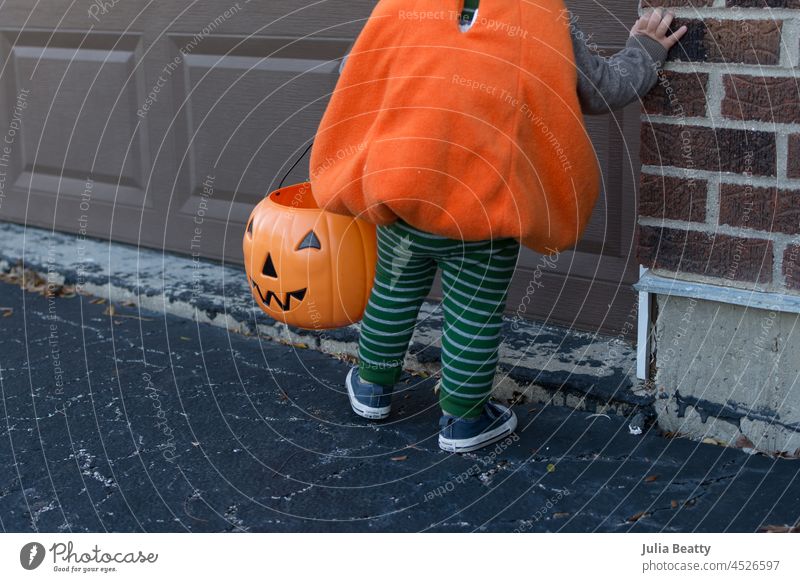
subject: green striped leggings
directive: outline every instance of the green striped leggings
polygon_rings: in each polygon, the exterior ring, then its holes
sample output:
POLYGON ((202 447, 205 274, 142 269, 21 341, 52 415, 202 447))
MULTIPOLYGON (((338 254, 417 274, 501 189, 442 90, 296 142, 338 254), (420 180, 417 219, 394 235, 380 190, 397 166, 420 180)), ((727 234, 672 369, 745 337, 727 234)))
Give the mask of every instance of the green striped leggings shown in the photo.
POLYGON ((440 404, 445 413, 468 418, 478 416, 490 396, 499 356, 499 346, 502 340, 502 318, 509 286, 520 251, 519 243, 513 238, 471 242, 450 239, 420 231, 400 220, 390 225, 377 227, 378 259, 373 289, 362 321, 359 345, 359 375, 365 381, 387 385, 396 384, 402 372, 402 366, 422 303, 430 291, 438 266, 442 269, 444 325, 442 339, 442 373, 440 404))

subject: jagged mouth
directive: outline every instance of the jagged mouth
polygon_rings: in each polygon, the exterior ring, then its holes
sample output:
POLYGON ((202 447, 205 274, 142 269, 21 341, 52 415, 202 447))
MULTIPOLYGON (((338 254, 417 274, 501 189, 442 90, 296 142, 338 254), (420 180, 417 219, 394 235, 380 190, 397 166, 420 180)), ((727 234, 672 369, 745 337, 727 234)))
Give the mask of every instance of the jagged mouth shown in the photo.
POLYGON ((281 310, 285 312, 290 310, 292 306, 291 302, 293 298, 297 300, 298 303, 303 301, 307 291, 307 288, 295 291, 285 293, 283 301, 274 291, 271 290, 264 294, 256 282, 251 280, 252 285, 264 305, 271 308, 273 300, 281 310))

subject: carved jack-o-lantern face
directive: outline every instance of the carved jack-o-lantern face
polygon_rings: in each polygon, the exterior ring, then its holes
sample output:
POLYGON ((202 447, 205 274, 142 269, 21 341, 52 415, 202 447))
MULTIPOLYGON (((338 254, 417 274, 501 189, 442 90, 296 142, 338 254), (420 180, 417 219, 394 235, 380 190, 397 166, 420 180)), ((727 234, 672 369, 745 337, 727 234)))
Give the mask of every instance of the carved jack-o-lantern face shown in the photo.
POLYGON ((272 193, 257 205, 248 222, 243 242, 245 265, 253 296, 260 308, 277 320, 308 329, 323 329, 346 326, 362 319, 373 282, 377 252, 374 226, 363 221, 323 211, 317 207, 308 183, 287 187, 272 193))

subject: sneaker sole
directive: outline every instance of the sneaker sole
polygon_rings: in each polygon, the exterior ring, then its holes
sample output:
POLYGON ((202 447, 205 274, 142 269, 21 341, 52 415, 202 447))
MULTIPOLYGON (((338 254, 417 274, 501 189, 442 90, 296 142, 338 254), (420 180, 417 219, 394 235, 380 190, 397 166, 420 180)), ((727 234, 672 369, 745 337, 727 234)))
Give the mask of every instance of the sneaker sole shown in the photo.
POLYGON ((516 430, 518 423, 517 417, 512 412, 512 416, 507 422, 493 430, 469 439, 448 439, 439 434, 439 445, 442 450, 453 453, 465 453, 474 451, 495 443, 510 435, 516 430))
POLYGON ((359 402, 356 398, 351 385, 351 377, 354 370, 350 369, 346 378, 346 386, 351 407, 354 412, 361 417, 371 420, 383 420, 389 417, 391 410, 391 405, 383 408, 376 408, 367 406, 359 402))

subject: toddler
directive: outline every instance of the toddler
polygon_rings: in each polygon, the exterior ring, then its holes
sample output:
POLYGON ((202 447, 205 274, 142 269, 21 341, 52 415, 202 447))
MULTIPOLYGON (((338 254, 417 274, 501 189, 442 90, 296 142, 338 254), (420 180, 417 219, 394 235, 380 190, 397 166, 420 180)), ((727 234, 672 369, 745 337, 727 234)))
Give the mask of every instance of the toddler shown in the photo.
MULTIPOLYGON (((378 261, 374 285, 361 326, 358 366, 349 371, 345 383, 353 411, 360 416, 372 420, 386 419, 390 415, 393 386, 397 383, 422 302, 429 293, 437 270, 441 269, 444 320, 441 347, 441 365, 439 446, 446 451, 460 453, 473 451, 509 436, 518 424, 513 410, 490 400, 502 336, 502 314, 520 250, 520 241, 509 236, 476 240, 452 238, 426 231, 426 224, 412 224, 400 219, 377 227, 378 261)), ((597 114, 624 107, 647 93, 657 81, 657 71, 672 46, 687 32, 685 26, 670 34, 673 15, 656 8, 640 18, 632 28, 626 48, 606 59, 589 50, 586 38, 567 11, 561 16, 568 20, 578 77, 576 90, 582 113, 597 114)), ((459 21, 455 23, 465 35, 484 24, 480 5, 501 0, 465 0, 459 21)), ((526 42, 510 35, 494 23, 498 35, 506 35, 508 42, 526 42)), ((468 69, 468 55, 464 56, 464 68, 468 69)), ((361 52, 370 49, 361 44, 361 52)), ((410 20, 406 26, 418 25, 410 20)))

